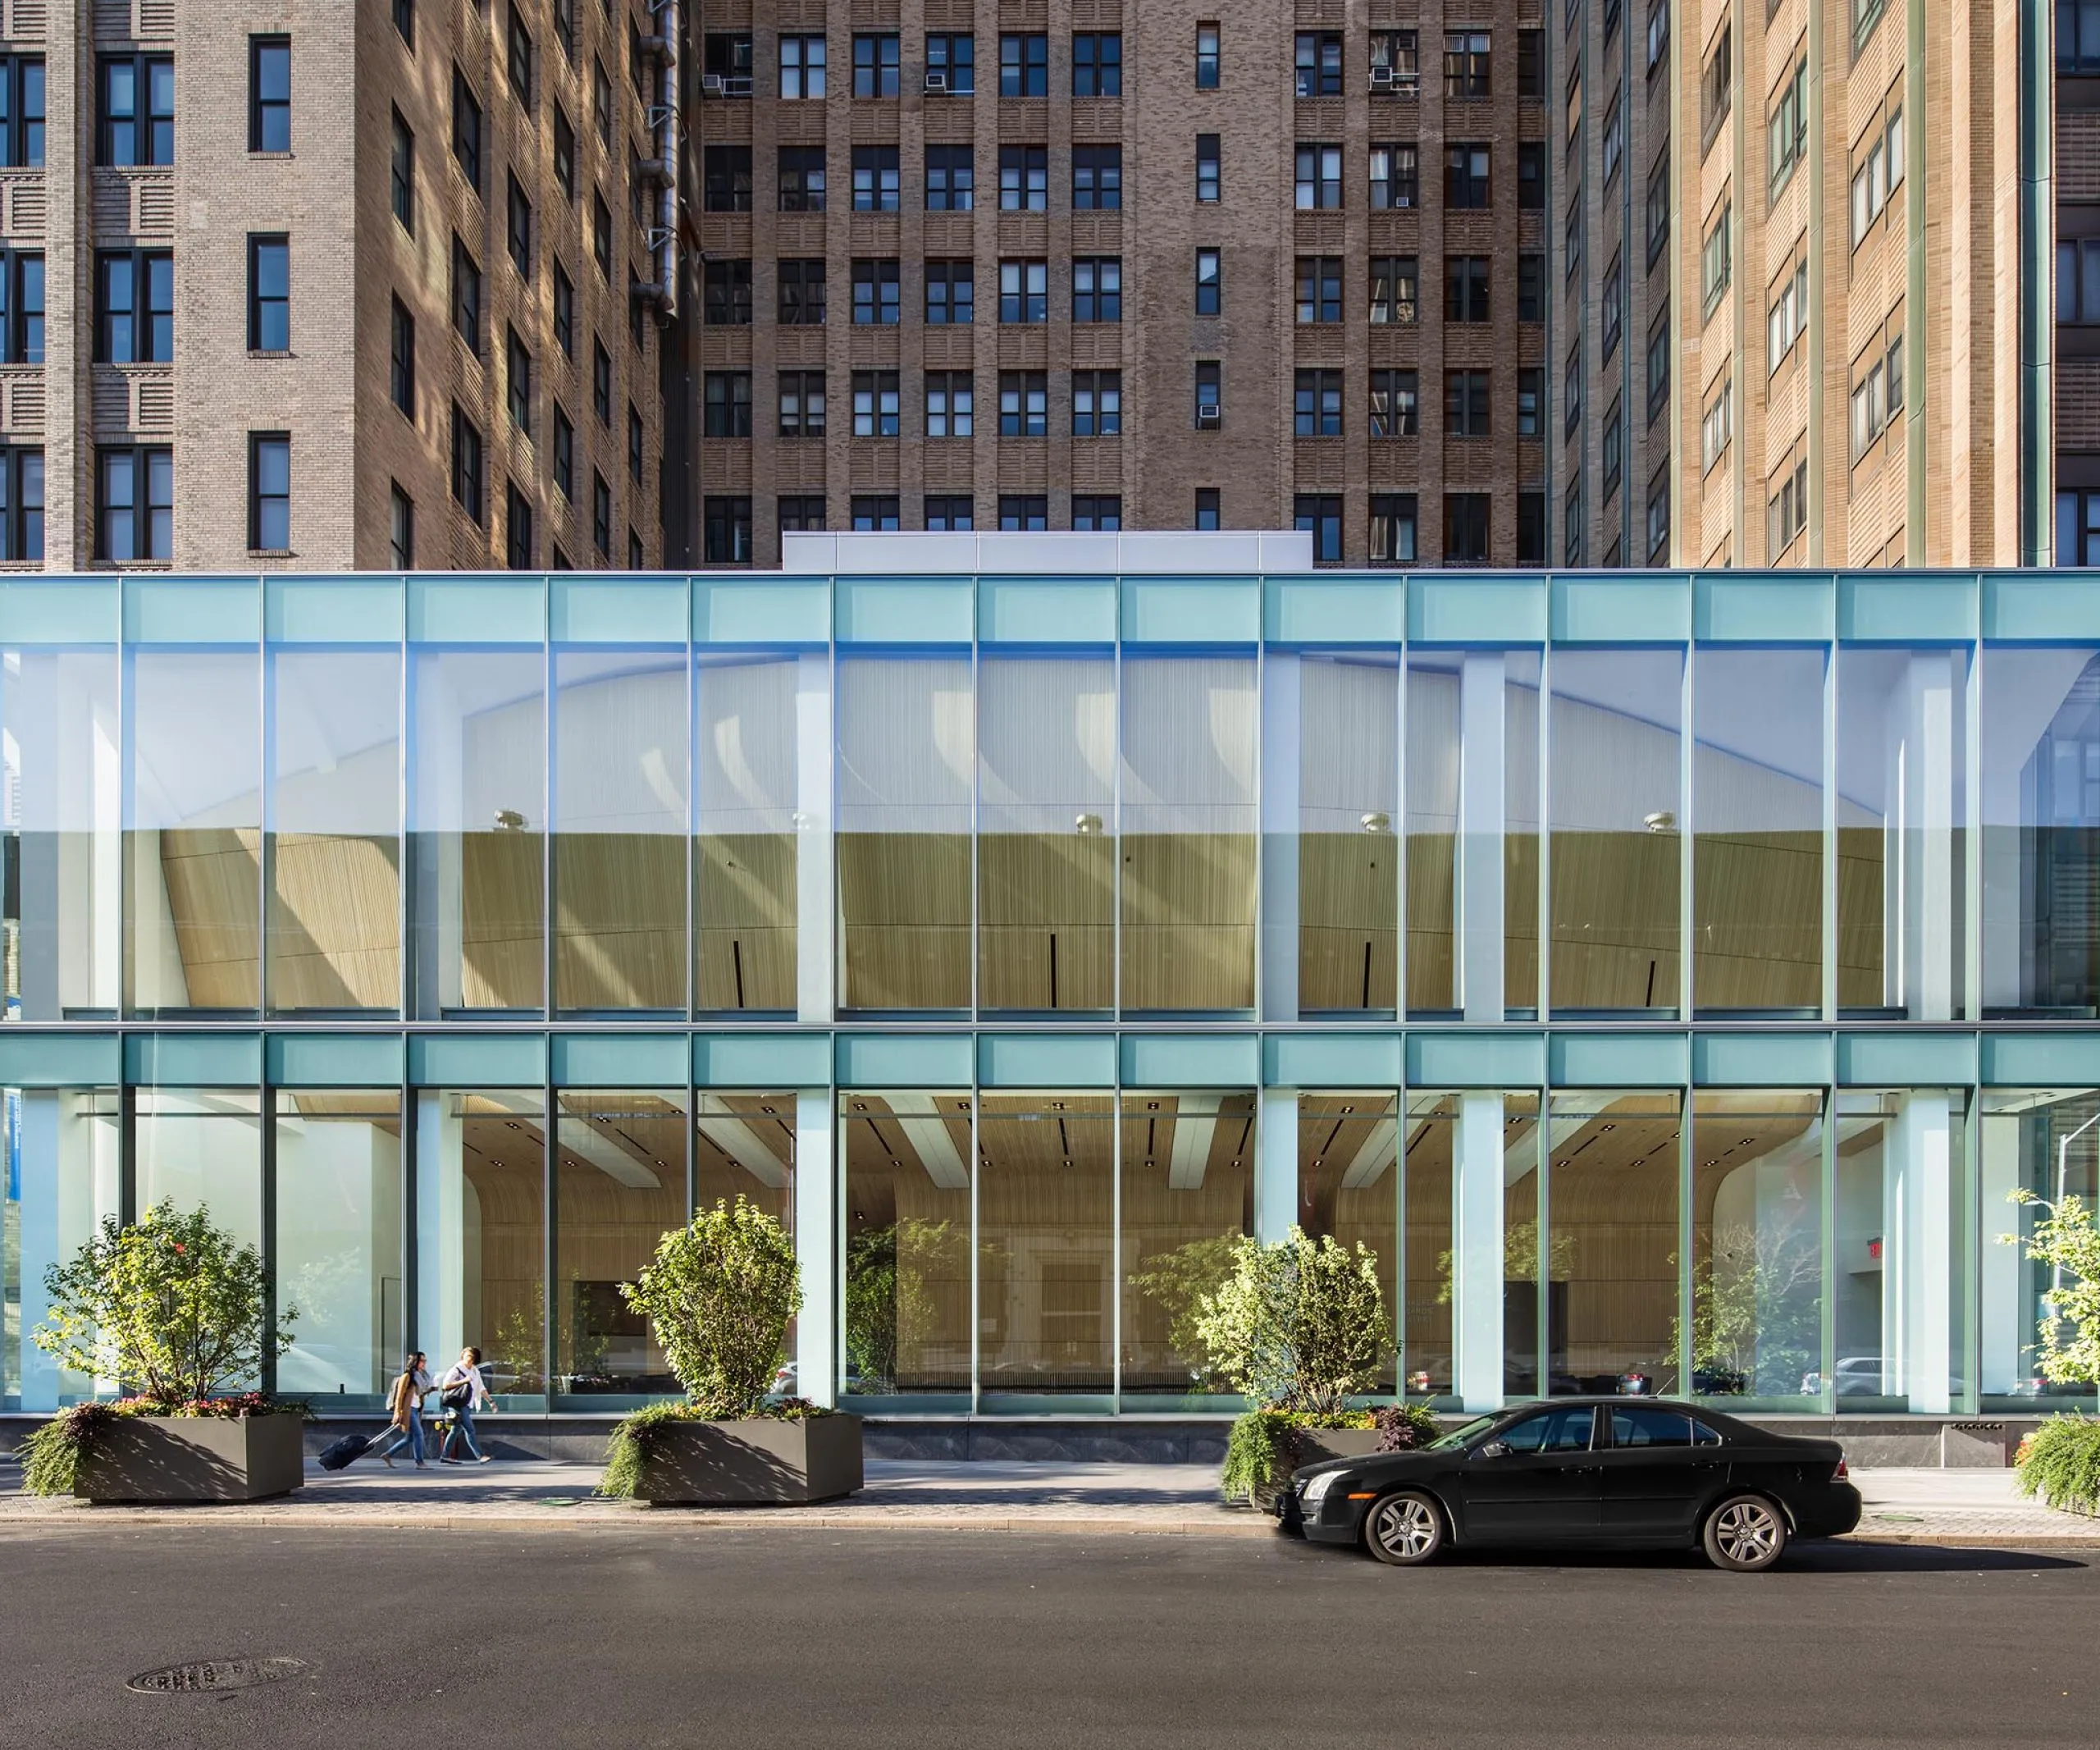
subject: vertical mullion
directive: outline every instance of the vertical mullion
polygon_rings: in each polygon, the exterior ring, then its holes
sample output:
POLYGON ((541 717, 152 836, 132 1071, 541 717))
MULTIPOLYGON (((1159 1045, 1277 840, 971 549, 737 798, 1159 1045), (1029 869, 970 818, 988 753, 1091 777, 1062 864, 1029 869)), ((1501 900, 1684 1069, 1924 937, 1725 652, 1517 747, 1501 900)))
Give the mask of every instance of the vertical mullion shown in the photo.
MULTIPOLYGON (((1395 1024, 1404 1027, 1408 1017, 1408 808, 1410 775, 1407 732, 1408 672, 1406 645, 1404 637, 1396 656, 1395 701, 1395 746, 1396 749, 1395 812, 1395 1024)), ((1404 583, 1403 579, 1403 623, 1404 626, 1404 583)))
POLYGON ((1823 1231, 1821 1283, 1822 1299, 1819 1351, 1819 1411, 1825 1414, 1834 1414, 1834 1373, 1836 1355, 1835 1304, 1837 1283, 1836 1236, 1838 1139, 1841 1094, 1834 1089, 1824 1090, 1824 1119, 1822 1147, 1823 1182, 1820 1198, 1823 1231))
MULTIPOLYGON (((257 874, 258 885, 258 979, 256 986, 258 1017, 267 1018, 273 1011, 270 946, 274 882, 276 801, 276 676, 274 659, 268 643, 267 601, 258 600, 258 788, 257 874)), ((257 581, 259 596, 264 587, 259 575, 257 581)))
POLYGON ((1679 915, 1678 932, 1680 950, 1678 1008, 1680 1024, 1687 1026, 1695 1020, 1696 930, 1696 843, 1698 825, 1698 804, 1695 792, 1697 741, 1694 679, 1697 646, 1688 642, 1684 647, 1680 679, 1679 778, 1679 915))
POLYGON ((979 1239, 979 1181, 981 1174, 980 1108, 981 1105, 981 1071, 974 1054, 970 1105, 970 1297, 971 1324, 970 1342, 970 1414, 979 1414, 981 1400, 981 1244, 979 1239))
POLYGON ((1535 995, 1537 1020, 1543 1024, 1551 1012, 1550 953, 1551 802, 1550 710, 1552 646, 1549 640, 1541 645, 1536 703, 1536 910, 1537 961, 1535 995))
MULTIPOLYGON (((542 909, 543 1019, 551 1023, 556 1014, 556 976, 558 963, 555 934, 557 905, 555 892, 555 817, 558 798, 556 773, 557 724, 555 655, 551 636, 551 592, 547 578, 540 579, 542 599, 542 909)), ((552 1124, 552 1109, 550 1104, 547 1122, 552 1124)), ((551 1277, 547 1305, 551 1308, 551 1277)))
POLYGON ((273 1395, 278 1382, 275 1351, 278 1329, 278 1303, 280 1296, 278 1233, 277 1131, 274 1090, 268 1071, 267 1049, 259 1088, 261 1239, 265 1282, 267 1285, 262 1312, 263 1343, 258 1372, 261 1391, 273 1395))
POLYGON ((1696 1299, 1692 1282, 1693 1263, 1692 1177, 1696 1167, 1695 1128, 1696 1119, 1696 1090, 1687 1082, 1677 1090, 1680 1103, 1679 1169, 1677 1254, 1681 1262, 1678 1271, 1678 1339, 1675 1359, 1678 1374, 1674 1390, 1678 1396, 1689 1396, 1692 1389, 1691 1363, 1696 1299))
MULTIPOLYGON (((1839 998, 1838 903, 1838 650, 1834 641, 1819 646, 1824 658, 1823 700, 1822 789, 1819 825, 1822 854, 1819 886, 1822 911, 1820 937, 1823 964, 1819 1003, 1825 1025, 1836 1021, 1839 998)), ((1833 574, 1830 587, 1835 592, 1836 579, 1833 574)), ((1837 624, 1833 603, 1833 627, 1837 624)))
POLYGON ((419 1268, 422 1239, 418 1226, 418 1195, 419 1161, 417 1094, 409 1081, 404 1049, 402 1078, 399 1087, 402 1158, 401 1212, 403 1244, 401 1263, 404 1273, 402 1340, 404 1355, 418 1349, 420 1340, 419 1268))
POLYGON ((1112 1413, 1120 1414, 1122 1407, 1122 1285, 1125 1279, 1122 1246, 1123 1185, 1122 1098, 1121 1087, 1111 1090, 1110 1125, 1112 1135, 1111 1309, 1112 1369, 1111 1405, 1112 1413))

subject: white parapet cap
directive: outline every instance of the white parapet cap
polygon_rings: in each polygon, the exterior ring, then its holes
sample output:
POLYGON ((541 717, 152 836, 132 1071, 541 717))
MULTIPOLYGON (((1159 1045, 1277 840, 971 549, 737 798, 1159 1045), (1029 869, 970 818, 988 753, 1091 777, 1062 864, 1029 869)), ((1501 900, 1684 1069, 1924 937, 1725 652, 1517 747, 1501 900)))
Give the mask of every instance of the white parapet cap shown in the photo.
POLYGON ((885 575, 943 573, 1086 575, 1194 573, 1206 575, 1310 572, 1314 567, 1311 532, 1253 531, 1154 532, 786 532, 781 537, 783 573, 885 575))

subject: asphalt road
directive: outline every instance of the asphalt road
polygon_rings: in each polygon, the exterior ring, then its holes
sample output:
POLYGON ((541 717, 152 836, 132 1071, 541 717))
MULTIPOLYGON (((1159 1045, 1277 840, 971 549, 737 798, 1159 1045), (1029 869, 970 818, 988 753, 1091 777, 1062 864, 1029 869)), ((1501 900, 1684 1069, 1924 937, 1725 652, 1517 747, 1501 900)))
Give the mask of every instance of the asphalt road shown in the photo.
POLYGON ((1178 1750, 1180 1746, 1736 1746, 2093 1745, 2100 1736, 2100 1556, 1865 1547, 1803 1548, 1772 1574, 1726 1577, 1689 1558, 1586 1558, 1563 1566, 1482 1556, 1402 1574, 1352 1556, 1267 1540, 772 1529, 411 1533, 212 1528, 0 1532, 0 1745, 29 1747, 481 1745, 888 1750, 1178 1750), (139 1695, 126 1679, 171 1661, 241 1655, 304 1660, 304 1677, 222 1695, 139 1695))

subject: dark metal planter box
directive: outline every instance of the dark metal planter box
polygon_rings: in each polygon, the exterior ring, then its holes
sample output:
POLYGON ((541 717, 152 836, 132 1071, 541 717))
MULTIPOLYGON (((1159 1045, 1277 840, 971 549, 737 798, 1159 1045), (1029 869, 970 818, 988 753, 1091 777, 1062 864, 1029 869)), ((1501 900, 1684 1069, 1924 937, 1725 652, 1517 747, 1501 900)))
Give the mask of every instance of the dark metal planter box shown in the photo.
POLYGON ((863 1482, 861 1419, 848 1413, 795 1420, 760 1419, 728 1422, 693 1421, 666 1423, 655 1431, 637 1491, 637 1499, 653 1505, 794 1505, 837 1500, 859 1490, 863 1482))
POLYGON ((304 1418, 292 1412, 233 1419, 124 1416, 102 1427, 79 1459, 74 1493, 80 1497, 98 1502, 190 1502, 252 1501, 288 1494, 302 1486, 304 1418))
POLYGON ((1294 1431, 1298 1465, 1310 1465, 1331 1460, 1365 1456, 1376 1453, 1381 1432, 1376 1428, 1311 1428, 1294 1431))

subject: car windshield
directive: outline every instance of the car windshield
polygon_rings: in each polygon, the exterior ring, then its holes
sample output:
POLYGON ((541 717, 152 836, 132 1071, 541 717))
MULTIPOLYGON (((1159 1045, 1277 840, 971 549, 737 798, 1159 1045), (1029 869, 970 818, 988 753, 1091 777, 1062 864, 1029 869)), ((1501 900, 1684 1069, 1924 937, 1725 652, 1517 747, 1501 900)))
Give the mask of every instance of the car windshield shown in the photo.
POLYGON ((1495 1425, 1499 1418, 1492 1415, 1480 1417, 1432 1442, 1426 1450, 1434 1451, 1454 1449, 1465 1445, 1495 1425))

